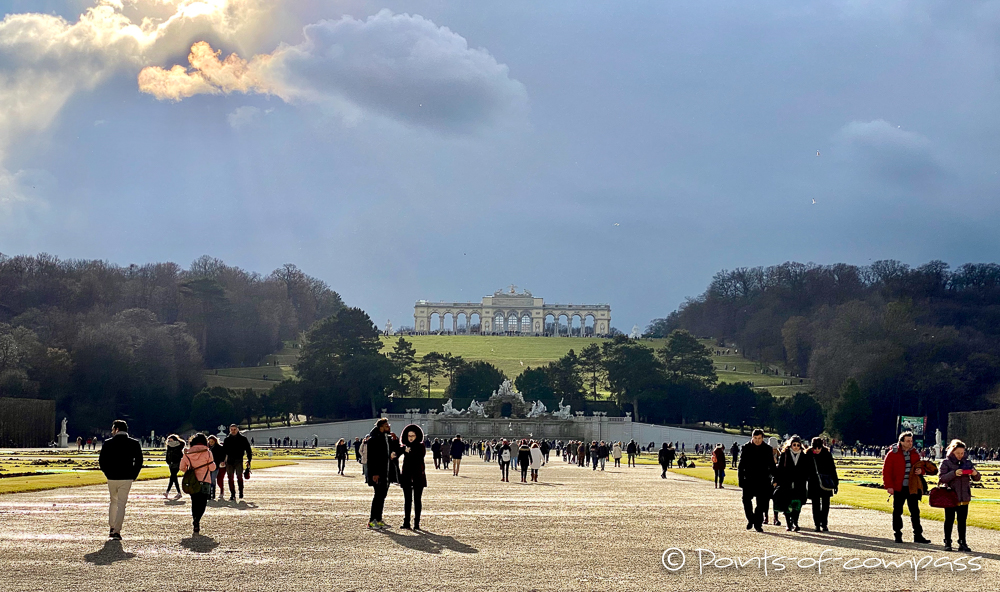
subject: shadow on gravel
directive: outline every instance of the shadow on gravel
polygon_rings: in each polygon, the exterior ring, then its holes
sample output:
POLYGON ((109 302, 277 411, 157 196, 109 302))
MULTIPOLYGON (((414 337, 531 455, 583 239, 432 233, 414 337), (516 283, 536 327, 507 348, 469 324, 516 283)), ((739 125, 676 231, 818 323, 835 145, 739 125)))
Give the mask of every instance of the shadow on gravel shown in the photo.
POLYGON ((196 534, 188 538, 182 539, 180 542, 181 546, 193 552, 200 553, 209 553, 216 549, 220 544, 212 538, 204 535, 196 534))
POLYGON ((258 509, 258 505, 252 502, 248 502, 241 500, 239 502, 220 500, 211 500, 207 503, 208 507, 221 508, 230 508, 238 510, 249 510, 258 509))
POLYGON ((439 535, 424 531, 410 535, 405 535, 385 529, 382 533, 401 546, 428 553, 439 554, 446 549, 461 553, 479 553, 478 549, 449 536, 439 535))
MULTIPOLYGON (((804 539, 817 544, 834 547, 891 554, 897 554, 912 555, 918 552, 923 555, 929 554, 936 555, 949 553, 943 550, 943 544, 932 544, 928 545, 909 542, 900 544, 894 543, 891 538, 874 537, 838 532, 828 532, 818 533, 813 531, 807 532, 803 528, 803 532, 793 535, 785 531, 770 533, 783 538, 792 539, 804 539)), ((988 559, 995 560, 1000 559, 1000 555, 988 553, 974 552, 965 555, 978 556, 988 559)))
POLYGON ((183 498, 176 500, 170 499, 164 501, 164 505, 169 506, 183 506, 187 504, 183 498))
POLYGON ((97 565, 110 565, 119 561, 124 561, 136 557, 137 554, 124 552, 121 541, 112 539, 107 541, 99 551, 87 554, 84 557, 85 561, 97 565))

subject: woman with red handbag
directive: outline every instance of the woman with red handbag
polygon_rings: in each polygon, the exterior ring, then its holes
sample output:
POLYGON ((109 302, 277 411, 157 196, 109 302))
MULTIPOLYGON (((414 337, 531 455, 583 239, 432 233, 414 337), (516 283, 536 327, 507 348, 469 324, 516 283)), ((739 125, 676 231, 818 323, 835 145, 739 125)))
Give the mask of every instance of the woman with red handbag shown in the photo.
POLYGON ((966 453, 966 444, 954 438, 948 446, 945 460, 941 463, 939 479, 940 484, 949 486, 954 492, 957 499, 957 506, 945 508, 945 523, 944 527, 945 539, 945 550, 952 551, 951 537, 953 525, 957 516, 958 526, 958 550, 962 552, 971 552, 965 541, 968 510, 971 499, 971 481, 980 481, 981 476, 966 453))

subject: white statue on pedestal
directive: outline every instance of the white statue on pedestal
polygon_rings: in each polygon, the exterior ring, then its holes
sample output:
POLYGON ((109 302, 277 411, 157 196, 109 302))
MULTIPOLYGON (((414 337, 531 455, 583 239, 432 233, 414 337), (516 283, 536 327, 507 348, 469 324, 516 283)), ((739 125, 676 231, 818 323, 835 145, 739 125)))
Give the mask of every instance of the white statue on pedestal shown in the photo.
POLYGON ((639 339, 641 336, 640 331, 638 325, 634 325, 629 335, 630 339, 639 339))
POLYGON ((558 407, 558 411, 554 411, 552 414, 553 417, 561 419, 570 419, 572 416, 571 405, 563 405, 563 398, 561 398, 558 407))
POLYGON ((943 453, 942 438, 940 429, 936 429, 935 434, 935 439, 936 443, 934 447, 936 459, 943 459, 943 453))
POLYGON ((442 413, 447 416, 461 415, 461 411, 454 408, 453 405, 453 399, 449 398, 443 406, 442 413))
POLYGON ((393 327, 391 321, 392 320, 387 320, 385 328, 385 335, 393 335, 393 327))
POLYGON ((485 415, 484 405, 473 400, 468 407, 467 412, 470 416, 476 416, 481 417, 485 415))
POLYGON ((68 443, 68 437, 67 426, 68 420, 64 417, 61 423, 61 431, 58 435, 58 444, 60 448, 67 448, 69 444, 68 443))
POLYGON ((527 417, 530 418, 540 417, 547 412, 546 406, 540 401, 533 402, 531 410, 528 412, 527 417))

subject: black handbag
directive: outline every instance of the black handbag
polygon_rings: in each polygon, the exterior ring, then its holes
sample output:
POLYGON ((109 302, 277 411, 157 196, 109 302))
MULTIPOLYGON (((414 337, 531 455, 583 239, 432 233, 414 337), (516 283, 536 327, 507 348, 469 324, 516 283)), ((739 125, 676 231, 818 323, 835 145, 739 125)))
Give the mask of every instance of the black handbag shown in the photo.
POLYGON ((818 471, 818 464, 814 455, 813 461, 817 476, 820 489, 825 491, 832 492, 837 489, 837 481, 830 475, 818 471))

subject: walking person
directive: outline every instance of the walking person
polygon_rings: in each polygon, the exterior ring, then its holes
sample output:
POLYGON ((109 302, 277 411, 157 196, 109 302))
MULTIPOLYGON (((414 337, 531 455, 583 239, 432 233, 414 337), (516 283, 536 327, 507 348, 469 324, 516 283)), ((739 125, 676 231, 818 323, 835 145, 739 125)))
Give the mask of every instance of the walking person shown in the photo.
POLYGON ((666 473, 668 469, 668 464, 669 450, 668 443, 664 442, 658 454, 658 461, 662 469, 661 478, 666 479, 666 473))
POLYGON ((731 469, 737 469, 738 459, 739 453, 740 451, 738 443, 734 441, 732 446, 730 452, 732 459, 732 464, 731 469))
POLYGON ((530 448, 527 439, 522 439, 519 446, 517 456, 517 461, 521 471, 521 483, 527 483, 527 474, 530 467, 531 458, 530 453, 530 448))
POLYGON ((626 447, 627 458, 627 462, 629 467, 636 467, 635 460, 638 448, 634 440, 630 440, 626 447))
MULTIPOLYGON (((780 454, 780 449, 777 438, 773 437, 770 437, 767 442, 772 449, 773 458, 775 467, 777 466, 780 454)), ((775 508, 773 508, 773 522, 775 526, 782 526, 779 517, 779 511, 775 508)), ((765 503, 763 524, 768 524, 768 507, 772 502, 769 498, 765 503)))
POLYGON ((509 474, 512 455, 511 447, 507 439, 503 439, 496 449, 496 455, 501 472, 501 482, 509 482, 509 474))
MULTIPOLYGON (((110 539, 121 540, 121 533, 129 492, 132 484, 139 474, 143 465, 143 457, 141 443, 129 436, 127 423, 123 420, 115 420, 112 424, 111 437, 103 443, 99 456, 99 466, 106 478, 110 495, 109 514, 110 539)), ((964 532, 964 522, 961 531, 964 532)))
POLYGON ((336 446, 335 455, 338 465, 338 474, 344 475, 348 454, 348 447, 344 438, 340 438, 336 446))
POLYGON ((219 497, 220 501, 224 497, 222 489, 224 484, 225 451, 223 446, 219 442, 217 437, 213 435, 207 438, 209 450, 212 452, 216 468, 211 471, 211 486, 210 499, 215 499, 216 490, 218 485, 219 497))
POLYGON ((722 490, 725 476, 726 461, 725 448, 722 443, 718 443, 712 454, 712 462, 715 475, 715 487, 722 490))
POLYGON ((746 529, 761 532, 765 513, 774 487, 775 465, 772 448, 764 442, 763 430, 756 428, 753 432, 751 441, 744 445, 740 452, 738 466, 738 483, 742 490, 742 498, 745 515, 747 522, 746 529))
POLYGON ((544 456, 538 443, 539 442, 532 442, 530 449, 530 460, 531 482, 538 482, 538 477, 539 471, 544 461, 544 456))
POLYGON ((196 535, 200 533, 200 522, 205 512, 211 489, 211 472, 218 469, 212 452, 209 448, 206 436, 201 433, 195 433, 189 440, 189 448, 183 455, 180 464, 180 471, 194 471, 194 476, 200 487, 195 491, 190 492, 193 524, 193 533, 196 535))
POLYGON ((459 474, 459 469, 462 458, 466 451, 466 444, 462 439, 461 435, 457 434, 452 442, 450 451, 454 467, 453 468, 453 476, 457 477, 459 474))
POLYGON ((451 454, 451 449, 452 447, 451 440, 446 439, 442 442, 441 449, 441 457, 442 465, 445 470, 449 469, 452 457, 451 454))
POLYGON ((613 445, 612 450, 612 456, 614 460, 614 465, 616 468, 620 468, 620 461, 622 456, 622 452, 621 443, 616 441, 613 445))
POLYGON ((411 503, 413 512, 412 530, 421 531, 420 522, 422 507, 422 490, 427 487, 426 473, 424 459, 426 455, 426 449, 423 443, 423 432, 419 426, 412 424, 405 427, 401 433, 401 442, 403 457, 399 479, 404 495, 404 522, 401 529, 411 529, 411 503))
MULTIPOLYGON (((816 531, 828 532, 828 519, 831 497, 837 493, 839 488, 839 478, 832 452, 825 446, 822 437, 813 437, 808 455, 811 459, 811 465, 812 471, 809 476, 808 489, 809 497, 811 501, 814 524, 816 531)), ((806 468, 810 468, 809 463, 806 468)))
POLYGON ((383 520, 383 512, 385 499, 391 482, 396 482, 397 478, 393 470, 393 461, 397 455, 394 444, 389 435, 390 431, 390 425, 388 419, 380 418, 370 433, 366 444, 367 464, 367 484, 373 488, 373 499, 371 504, 370 519, 368 525, 369 529, 384 529, 389 527, 383 520))
POLYGON ((812 473, 812 467, 808 466, 800 437, 794 434, 788 441, 779 459, 777 467, 777 482, 780 493, 775 495, 775 507, 780 507, 785 510, 786 526, 787 531, 800 532, 800 527, 798 521, 801 510, 808 496, 807 491, 809 478, 812 473))
POLYGON ((602 440, 598 446, 598 454, 600 465, 601 471, 604 471, 607 458, 609 457, 609 448, 607 444, 602 440))
POLYGON ((919 479, 924 469, 914 466, 921 460, 919 454, 913 447, 913 432, 906 431, 900 434, 897 444, 893 445, 885 456, 883 466, 883 484, 893 501, 892 523, 895 543, 903 543, 902 531, 903 525, 902 513, 904 505, 909 509, 914 538, 914 542, 924 544, 931 542, 922 535, 919 504, 921 493, 910 493, 910 479, 919 479))
POLYGON ((174 499, 180 499, 182 495, 180 484, 178 480, 178 474, 181 460, 183 456, 183 451, 184 445, 180 438, 175 434, 170 434, 167 439, 165 449, 165 460, 170 473, 168 484, 164 497, 169 499, 171 488, 176 487, 176 492, 174 499))
POLYGON ((441 450, 442 444, 439 438, 435 438, 431 446, 432 456, 434 463, 435 469, 441 469, 441 461, 442 455, 441 450))
POLYGON ((223 446, 226 452, 226 470, 230 491, 230 501, 235 501, 235 491, 234 475, 238 484, 238 493, 241 500, 244 496, 244 472, 243 460, 246 455, 246 469, 250 469, 253 452, 249 440, 240 432, 237 424, 231 424, 229 428, 230 432, 223 442, 223 446))
POLYGON ((946 451, 946 458, 941 464, 940 470, 939 483, 950 487, 955 494, 958 503, 955 507, 945 508, 944 539, 945 551, 952 551, 952 529, 957 517, 958 543, 958 551, 972 553, 966 542, 966 524, 971 497, 971 481, 981 481, 981 475, 975 467, 968 453, 964 442, 954 439, 950 443, 946 451))

